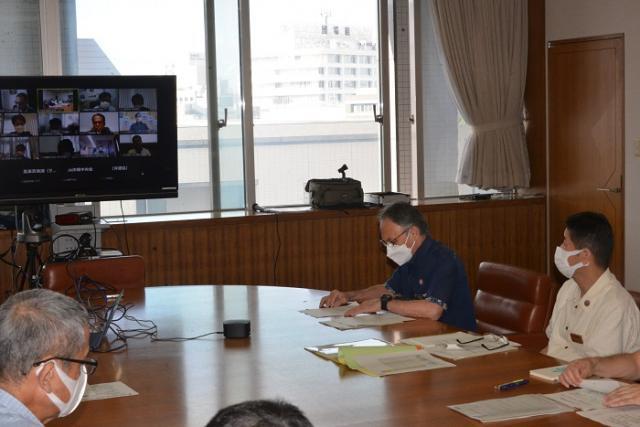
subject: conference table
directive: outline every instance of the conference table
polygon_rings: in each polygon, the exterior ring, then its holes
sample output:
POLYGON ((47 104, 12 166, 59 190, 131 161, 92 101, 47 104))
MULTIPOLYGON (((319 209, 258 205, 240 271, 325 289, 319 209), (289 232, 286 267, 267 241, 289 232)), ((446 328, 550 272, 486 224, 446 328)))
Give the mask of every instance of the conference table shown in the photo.
MULTIPOLYGON (((246 400, 282 398, 298 406, 316 426, 456 426, 481 424, 449 409, 448 405, 529 393, 550 393, 564 390, 562 386, 533 380, 527 385, 508 391, 495 391, 494 385, 527 377, 530 369, 558 365, 558 361, 525 348, 481 357, 455 361, 456 367, 394 375, 380 378, 349 370, 306 351, 304 347, 376 338, 395 343, 404 338, 453 332, 452 328, 436 321, 422 319, 389 326, 342 331, 319 324, 319 319, 302 314, 300 310, 317 307, 325 291, 273 286, 200 285, 196 286, 162 286, 125 290, 123 301, 133 305, 127 313, 139 319, 152 320, 157 325, 159 337, 190 337, 221 330, 223 321, 230 319, 251 319, 251 337, 246 339, 226 339, 221 335, 213 335, 196 340, 181 342, 152 342, 147 338, 129 340, 126 351, 111 353, 91 353, 99 362, 98 370, 89 378, 89 384, 122 381, 140 394, 133 396, 84 402, 68 417, 50 422, 50 426, 189 426, 203 427, 220 408, 246 400)), ((502 425, 545 426, 597 425, 573 412, 498 423, 502 425)), ((117 324, 125 330, 140 327, 122 318, 117 324)))

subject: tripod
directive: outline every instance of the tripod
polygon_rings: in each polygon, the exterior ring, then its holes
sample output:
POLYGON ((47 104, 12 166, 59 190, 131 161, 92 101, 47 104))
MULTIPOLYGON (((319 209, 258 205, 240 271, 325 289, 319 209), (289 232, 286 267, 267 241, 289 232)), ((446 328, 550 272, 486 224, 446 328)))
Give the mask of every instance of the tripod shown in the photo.
POLYGON ((44 231, 42 224, 37 223, 32 226, 33 217, 26 211, 22 211, 22 228, 17 234, 16 239, 18 243, 24 243, 26 247, 26 262, 21 272, 21 278, 18 291, 24 290, 28 279, 29 288, 37 288, 41 287, 40 278, 40 270, 42 266, 42 260, 39 254, 39 248, 41 244, 51 240, 50 236, 44 231))

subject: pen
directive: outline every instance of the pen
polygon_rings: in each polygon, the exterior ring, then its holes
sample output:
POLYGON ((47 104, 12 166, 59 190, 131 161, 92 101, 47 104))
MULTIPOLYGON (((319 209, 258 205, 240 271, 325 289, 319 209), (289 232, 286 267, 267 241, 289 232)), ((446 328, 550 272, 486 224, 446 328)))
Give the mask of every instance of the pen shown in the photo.
POLYGON ((520 379, 497 385, 495 387, 497 390, 504 391, 528 384, 530 382, 526 379, 520 379))

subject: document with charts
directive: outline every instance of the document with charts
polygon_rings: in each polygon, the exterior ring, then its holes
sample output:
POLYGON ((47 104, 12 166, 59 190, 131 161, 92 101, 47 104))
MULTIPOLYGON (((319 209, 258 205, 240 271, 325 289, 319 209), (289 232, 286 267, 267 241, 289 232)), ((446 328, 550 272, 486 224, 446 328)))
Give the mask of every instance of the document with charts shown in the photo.
POLYGON ((382 326, 395 324, 415 320, 415 319, 399 315, 389 312, 382 312, 375 314, 364 314, 351 317, 334 317, 327 321, 322 321, 319 323, 342 330, 354 329, 367 327, 382 326))
POLYGON ((480 335, 476 335, 463 332, 402 339, 402 343, 422 346, 425 350, 434 355, 453 360, 457 360, 474 357, 483 356, 489 354, 515 350, 520 347, 520 344, 510 341, 506 337, 490 334, 480 335))

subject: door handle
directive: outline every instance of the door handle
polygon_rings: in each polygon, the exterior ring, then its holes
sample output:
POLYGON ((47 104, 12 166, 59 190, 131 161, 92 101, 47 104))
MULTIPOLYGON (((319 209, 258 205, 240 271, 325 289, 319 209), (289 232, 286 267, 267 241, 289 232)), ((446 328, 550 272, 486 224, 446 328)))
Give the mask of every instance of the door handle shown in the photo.
POLYGON ((603 191, 615 193, 621 193, 621 188, 619 187, 616 187, 612 188, 596 188, 596 191, 603 191))
POLYGON ((227 122, 228 112, 227 108, 224 108, 224 119, 220 119, 217 121, 217 125, 218 129, 220 129, 227 126, 227 122))

